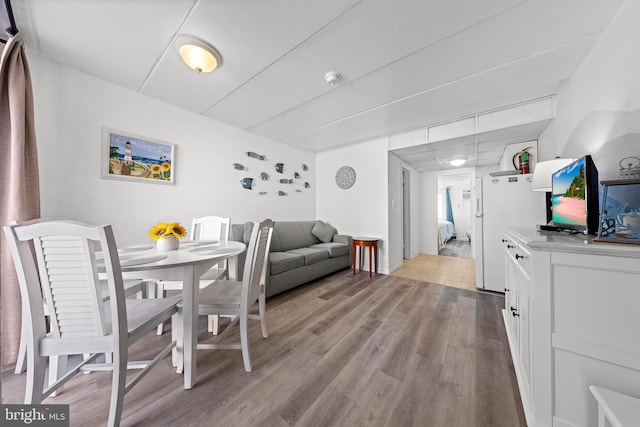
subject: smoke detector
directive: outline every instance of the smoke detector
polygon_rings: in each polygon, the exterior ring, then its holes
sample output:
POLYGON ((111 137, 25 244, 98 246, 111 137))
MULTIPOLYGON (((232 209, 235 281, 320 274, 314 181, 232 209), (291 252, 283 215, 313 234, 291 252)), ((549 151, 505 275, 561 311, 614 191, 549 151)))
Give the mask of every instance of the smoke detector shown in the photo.
POLYGON ((337 72, 333 71, 330 71, 326 73, 325 78, 326 82, 330 85, 335 86, 338 81, 339 81, 341 77, 337 72))

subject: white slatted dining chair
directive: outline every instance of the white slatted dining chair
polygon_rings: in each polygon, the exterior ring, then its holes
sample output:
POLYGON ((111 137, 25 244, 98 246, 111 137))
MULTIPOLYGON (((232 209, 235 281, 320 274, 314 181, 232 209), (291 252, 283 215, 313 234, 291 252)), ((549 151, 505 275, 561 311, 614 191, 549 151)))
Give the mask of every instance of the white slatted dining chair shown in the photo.
MULTIPOLYGON (((248 319, 260 320, 263 338, 268 338, 266 319, 266 275, 270 244, 274 222, 268 219, 260 223, 254 221, 248 246, 242 281, 218 280, 200 292, 198 311, 198 315, 229 315, 234 316, 234 320, 223 331, 218 337, 218 341, 224 338, 236 323, 240 324, 240 344, 197 344, 197 349, 241 349, 246 372, 252 372, 248 338, 248 319), (256 302, 258 306, 258 314, 251 314, 251 310, 256 302)), ((180 373, 184 364, 182 354, 178 350, 177 365, 180 373)), ((182 321, 182 305, 178 304, 179 311, 177 320, 182 321)))
POLYGON ((25 224, 5 226, 4 230, 15 265, 24 308, 26 312, 24 333, 27 357, 25 404, 38 404, 78 373, 84 371, 113 370, 108 426, 119 426, 126 393, 182 340, 178 327, 170 344, 163 348, 152 361, 128 363, 128 349, 131 344, 155 329, 158 323, 175 316, 180 298, 152 299, 126 299, 116 245, 111 226, 94 226, 61 220, 49 221, 34 221, 25 224), (88 353, 89 357, 66 371, 52 384, 45 384, 45 366, 48 358, 88 353), (109 296, 107 302, 102 294, 96 250, 102 250, 109 296), (113 363, 95 364, 98 355, 113 353, 113 363), (142 369, 141 373, 126 384, 126 368, 142 369), (50 332, 46 332, 43 298, 49 308, 50 332))
MULTIPOLYGON (((22 374, 26 369, 26 341, 24 335, 26 327, 24 315, 28 312, 23 307, 22 311, 23 317, 22 319, 21 332, 18 355, 15 368, 15 374, 22 374)), ((150 284, 143 280, 124 280, 123 282, 125 297, 139 296, 143 298, 147 298, 147 291, 150 284)), ((53 356, 49 362, 49 381, 51 385, 57 380, 58 372, 62 371, 66 369, 67 360, 67 356, 53 356)), ((109 294, 107 280, 100 280, 100 287, 104 302, 109 299, 109 294)), ((46 317, 49 317, 49 309, 44 299, 43 301, 43 309, 46 317)), ((21 224, 13 220, 12 225, 16 225, 21 224)), ((40 222, 50 221, 47 219, 41 219, 40 222)), ((68 237, 63 237, 62 240, 68 240, 68 237)), ((56 391, 61 391, 61 388, 56 391)), ((56 393, 52 393, 54 396, 56 393)))
MULTIPOLYGON (((210 216, 193 218, 190 236, 192 241, 211 240, 228 240, 230 228, 230 218, 226 217, 210 216)), ((200 289, 204 288, 220 278, 228 278, 228 264, 226 259, 215 265, 201 276, 200 281, 200 289)), ((165 297, 168 290, 181 290, 183 286, 181 281, 157 281, 157 291, 159 297, 165 297)), ((208 320, 208 330, 216 335, 219 329, 219 320, 218 316, 210 316, 208 320)), ((157 331, 158 335, 163 334, 163 324, 159 324, 157 331)))
MULTIPOLYGON (((22 374, 26 369, 26 340, 24 336, 24 332, 27 327, 24 315, 29 312, 23 306, 22 313, 23 315, 21 329, 21 333, 18 356, 15 368, 15 374, 22 374)), ((125 297, 140 296, 145 299, 147 293, 147 289, 149 285, 147 281, 141 280, 124 280, 123 283, 125 297)), ((49 383, 52 384, 56 381, 59 372, 66 370, 67 356, 53 356, 49 361, 49 383)), ((100 287, 103 301, 107 301, 110 297, 108 287, 107 280, 100 280, 100 287)), ((43 303, 44 316, 49 317, 49 309, 45 299, 43 303)), ((56 391, 61 391, 61 388, 56 391)), ((52 393, 54 396, 56 393, 52 393)))

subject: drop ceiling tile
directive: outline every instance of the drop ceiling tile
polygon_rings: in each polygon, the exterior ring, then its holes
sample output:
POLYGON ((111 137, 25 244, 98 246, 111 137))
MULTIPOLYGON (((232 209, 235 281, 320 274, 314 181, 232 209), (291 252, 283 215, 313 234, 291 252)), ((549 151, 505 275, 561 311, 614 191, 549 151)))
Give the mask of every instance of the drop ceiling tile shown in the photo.
POLYGON ((554 93, 564 79, 559 76, 569 76, 578 66, 592 45, 592 40, 585 39, 580 42, 573 43, 505 65, 489 72, 479 74, 459 82, 455 85, 449 85, 418 95, 324 126, 281 140, 302 149, 326 150, 356 138, 371 139, 409 128, 413 129, 448 118, 457 113, 461 116, 469 115, 549 95, 554 93))
MULTIPOLYGON (((334 69, 343 76, 343 82, 349 82, 398 60, 414 52, 488 18, 520 2, 522 0, 502 0, 485 3, 468 0, 450 0, 446 2, 428 1, 397 1, 378 0, 360 3, 329 26, 276 63, 205 113, 208 116, 231 123, 243 129, 249 129, 264 121, 334 90, 324 82, 324 73, 334 69)), ((382 93, 389 97, 388 89, 384 89, 382 93)), ((365 96, 364 92, 356 96, 365 96)))
POLYGON ((523 142, 536 139, 552 120, 548 119, 537 122, 492 131, 470 136, 427 144, 423 144, 392 151, 404 161, 413 167, 423 172, 429 170, 431 166, 426 166, 419 160, 422 152, 431 154, 433 149, 443 161, 458 155, 469 157, 469 163, 474 162, 477 155, 480 162, 487 165, 496 165, 500 163, 506 146, 510 144, 523 142), (477 154, 476 153, 476 142, 477 138, 477 154))
MULTIPOLYGON (((422 91, 434 90, 446 84, 458 84, 461 79, 472 77, 478 73, 493 71, 495 67, 539 54, 547 54, 548 50, 558 46, 564 50, 564 44, 572 41, 577 50, 589 49, 596 40, 598 36, 582 37, 586 34, 592 34, 594 17, 585 21, 583 14, 563 15, 556 19, 554 13, 557 8, 564 12, 564 3, 548 0, 541 2, 528 2, 440 42, 430 46, 357 80, 345 80, 344 84, 291 110, 251 127, 251 131, 279 140, 344 118, 365 113, 371 109, 422 91), (539 25, 538 18, 546 20, 544 26, 539 25)), ((575 69, 571 69, 563 78, 568 78, 575 69)), ((578 9, 577 0, 569 2, 578 9)), ((597 23, 605 19, 598 16, 597 23)), ((451 120, 450 115, 442 120, 451 120)))
MULTIPOLYGON (((237 91, 280 60, 298 45, 349 9, 358 0, 329 0, 321 2, 303 2, 296 0, 280 0, 266 1, 253 0, 249 1, 200 1, 180 32, 193 35, 208 42, 218 50, 222 58, 222 67, 206 76, 198 76, 181 63, 173 48, 160 63, 142 91, 146 94, 200 113, 204 112, 215 103, 237 91)), ((270 100, 258 97, 253 93, 243 107, 249 109, 256 104, 268 108, 270 100)), ((242 118, 246 112, 238 111, 238 119, 242 118)), ((226 122, 235 124, 233 119, 226 122)))
POLYGON ((32 42, 38 45, 30 47, 44 56, 75 69, 82 71, 133 90, 137 90, 168 44, 181 21, 192 5, 194 0, 165 1, 153 6, 146 0, 116 1, 84 0, 58 0, 54 1, 34 0, 30 8, 31 17, 22 17, 26 20, 31 19, 37 34, 32 42))

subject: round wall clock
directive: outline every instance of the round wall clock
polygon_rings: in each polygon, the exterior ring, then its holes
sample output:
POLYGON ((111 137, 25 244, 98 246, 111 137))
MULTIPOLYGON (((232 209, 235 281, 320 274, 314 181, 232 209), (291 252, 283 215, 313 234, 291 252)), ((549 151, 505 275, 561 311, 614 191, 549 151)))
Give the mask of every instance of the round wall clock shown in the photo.
POLYGON ((354 169, 348 166, 343 166, 338 169, 335 177, 336 183, 339 188, 343 189, 347 189, 351 187, 355 183, 356 175, 354 169))

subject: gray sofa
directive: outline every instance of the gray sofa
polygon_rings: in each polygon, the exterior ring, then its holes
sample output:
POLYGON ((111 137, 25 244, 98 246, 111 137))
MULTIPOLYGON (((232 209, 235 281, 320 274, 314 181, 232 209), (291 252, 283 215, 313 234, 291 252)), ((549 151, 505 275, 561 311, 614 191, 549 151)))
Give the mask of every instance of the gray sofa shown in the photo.
MULTIPOLYGON (((352 236, 337 234, 335 228, 320 221, 291 221, 289 222, 276 222, 272 236, 270 251, 266 295, 269 297, 285 291, 331 273, 351 266, 352 236)), ((243 224, 232 224, 229 239, 246 242, 250 233, 243 224)), ((240 271, 244 263, 244 254, 238 258, 238 266, 240 271)), ((241 277, 242 271, 237 276, 241 277)))

